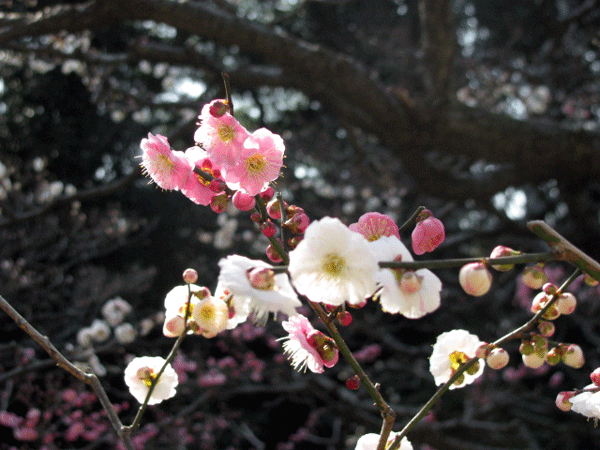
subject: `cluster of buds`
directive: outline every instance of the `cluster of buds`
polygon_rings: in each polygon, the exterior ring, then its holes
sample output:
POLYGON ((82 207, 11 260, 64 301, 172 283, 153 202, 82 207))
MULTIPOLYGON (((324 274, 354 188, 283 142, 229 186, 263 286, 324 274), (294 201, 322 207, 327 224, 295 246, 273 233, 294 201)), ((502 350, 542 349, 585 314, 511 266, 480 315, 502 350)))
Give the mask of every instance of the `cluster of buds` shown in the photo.
POLYGON ((504 368, 508 363, 510 359, 509 354, 502 348, 494 345, 483 342, 476 351, 476 356, 480 358, 485 360, 487 365, 492 369, 497 370, 504 368))
POLYGON ((536 313, 547 307, 542 317, 547 320, 554 320, 561 315, 568 315, 574 312, 578 301, 572 293, 561 293, 553 283, 547 283, 543 286, 543 290, 535 296, 532 302, 531 309, 532 313, 536 313))
POLYGON ((545 335, 533 333, 528 338, 523 340, 519 349, 524 365, 532 369, 536 369, 547 363, 552 366, 562 362, 569 367, 580 368, 584 365, 585 361, 582 349, 577 344, 571 344, 559 343, 550 347, 548 339, 545 335))

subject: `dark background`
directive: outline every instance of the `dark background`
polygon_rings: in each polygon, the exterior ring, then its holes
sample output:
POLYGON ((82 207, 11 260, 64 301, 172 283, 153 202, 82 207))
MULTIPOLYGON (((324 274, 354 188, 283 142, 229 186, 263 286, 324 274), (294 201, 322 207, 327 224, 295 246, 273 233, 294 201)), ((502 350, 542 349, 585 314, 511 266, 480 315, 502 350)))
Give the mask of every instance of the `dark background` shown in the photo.
MULTIPOLYGON (((286 168, 276 186, 288 202, 304 207, 312 219, 332 214, 349 224, 370 209, 389 214, 401 224, 421 204, 429 208, 446 224, 447 240, 430 258, 485 256, 499 243, 529 252, 547 248, 525 228, 527 219, 543 219, 595 259, 599 259, 599 38, 600 6, 597 1, 421 1, 355 0, 174 2, 154 0, 66 2, 0 1, 0 293, 62 351, 77 353, 75 333, 98 317, 106 300, 120 295, 135 307, 128 320, 136 326, 160 312, 165 293, 180 282, 185 267, 198 269, 201 283, 214 289, 219 258, 234 253, 264 259, 265 243, 245 214, 219 216, 176 193, 162 191, 141 177, 137 160, 140 140, 150 132, 167 136, 173 147, 182 150, 192 145, 197 115, 205 102, 224 95, 220 71, 229 72, 236 115, 250 130, 266 125, 286 141, 286 168)), ((184 342, 178 367, 188 373, 175 398, 148 410, 140 435, 144 448, 352 448, 360 434, 379 431, 381 419, 364 391, 348 392, 343 381, 351 374, 343 361, 323 375, 293 373, 274 339, 284 335, 276 321, 261 330, 248 325, 210 340, 190 338, 184 342)), ((553 404, 557 392, 587 385, 589 372, 599 365, 598 290, 581 286, 577 313, 557 320, 556 341, 579 343, 588 360, 580 371, 561 365, 536 371, 523 369, 515 342, 507 348, 512 360, 504 371, 486 371, 481 383, 447 394, 409 437, 417 449, 598 449, 598 431, 581 415, 560 412, 553 404)), ((342 331, 351 348, 363 351, 364 367, 398 413, 397 431, 436 390, 426 361, 438 333, 462 327, 491 342, 530 318, 527 301, 535 294, 518 283, 518 270, 495 274, 493 290, 482 298, 468 298, 457 284, 457 270, 435 271, 444 283, 442 307, 419 321, 383 314, 375 303, 353 313, 354 323, 342 331)), ((6 317, 0 317, 0 410, 24 416, 34 407, 47 412, 38 426, 40 438, 29 443, 16 439, 10 427, 0 427, 2 448, 42 448, 44 435, 50 448, 112 448, 116 440, 109 431, 99 439, 81 436, 69 441, 68 430, 84 418, 106 424, 97 401, 74 405, 64 401, 65 389, 88 390, 63 373, 6 317)), ((121 377, 127 355, 166 355, 173 341, 163 337, 159 327, 125 347, 112 339, 95 350, 107 373, 101 380, 128 424, 136 410, 121 377)), ((562 264, 548 264, 549 277, 559 284, 572 270, 562 264)))

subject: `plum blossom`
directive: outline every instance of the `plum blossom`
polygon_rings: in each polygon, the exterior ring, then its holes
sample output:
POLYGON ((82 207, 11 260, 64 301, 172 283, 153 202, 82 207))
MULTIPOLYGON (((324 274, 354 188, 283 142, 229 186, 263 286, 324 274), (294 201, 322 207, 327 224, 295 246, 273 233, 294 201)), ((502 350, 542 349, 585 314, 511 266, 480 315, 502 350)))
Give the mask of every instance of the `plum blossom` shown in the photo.
MULTIPOLYGON (((356 444, 355 450, 376 450, 380 439, 380 435, 373 433, 368 433, 359 438, 356 444)), ((406 437, 403 437, 400 443, 399 450, 413 450, 413 447, 406 437)), ((395 439, 398 433, 392 432, 389 434, 388 441, 386 447, 388 447, 395 439)))
MULTIPOLYGON (((209 186, 210 182, 206 179, 196 173, 192 173, 185 185, 181 187, 181 192, 187 197, 195 203, 205 206, 209 205, 211 201, 218 193, 211 190, 209 186)), ((185 154, 193 168, 194 165, 202 171, 215 178, 221 178, 220 166, 213 164, 208 157, 207 152, 199 147, 196 146, 186 149, 185 154)))
MULTIPOLYGON (((482 343, 477 336, 471 334, 465 330, 458 329, 440 334, 433 347, 433 351, 430 360, 430 371, 434 377, 436 385, 441 385, 447 382, 462 364, 475 357, 477 350, 482 343)), ((459 388, 471 383, 483 373, 484 365, 477 362, 450 386, 449 389, 459 388)))
POLYGON ((301 303, 290 283, 286 274, 275 274, 271 265, 259 260, 254 260, 238 255, 231 255, 220 260, 219 265, 221 269, 218 279, 218 284, 232 294, 234 298, 249 299, 248 307, 252 312, 256 323, 265 323, 269 313, 276 313, 281 312, 290 316, 297 315, 296 308, 300 307, 301 303))
POLYGON ((265 128, 260 128, 252 133, 244 142, 237 163, 234 167, 227 167, 224 179, 232 189, 242 188, 248 195, 254 196, 258 194, 267 186, 268 182, 276 180, 279 176, 280 170, 283 164, 283 156, 285 148, 283 140, 279 135, 273 133, 265 128))
POLYGON ((582 392, 568 399, 572 403, 571 410, 592 419, 596 420, 600 419, 600 392, 597 392, 598 386, 592 383, 584 388, 582 392))
POLYGON ((296 315, 283 322, 282 327, 290 334, 282 339, 284 350, 291 362, 292 366, 299 371, 306 371, 306 368, 315 373, 321 373, 324 371, 323 367, 333 367, 337 362, 339 357, 337 348, 330 343, 328 338, 319 331, 314 329, 307 318, 301 315, 296 315))
POLYGON ((192 172, 191 164, 185 156, 183 152, 172 150, 166 137, 159 135, 154 136, 150 132, 147 139, 142 139, 140 146, 143 152, 141 165, 145 174, 146 174, 160 187, 166 190, 179 190, 185 185, 192 172))
POLYGON ((295 249, 290 252, 288 269, 295 287, 300 293, 309 297, 312 301, 325 303, 331 305, 341 305, 345 302, 354 305, 363 303, 365 298, 370 296, 375 292, 376 286, 375 279, 378 269, 377 261, 369 249, 368 241, 360 234, 353 232, 336 218, 326 217, 320 220, 312 222, 306 229, 304 238, 295 249))
POLYGON ((223 103, 223 100, 214 100, 210 103, 203 106, 200 116, 200 126, 196 131, 194 135, 194 140, 206 150, 209 158, 216 164, 223 166, 232 167, 238 163, 244 141, 249 136, 249 132, 227 111, 222 114, 214 112, 214 105, 218 102, 223 103))
MULTIPOLYGON (((415 271, 402 269, 390 269, 384 268, 379 270, 376 278, 381 291, 377 293, 382 309, 386 312, 394 314, 399 313, 410 319, 416 319, 434 311, 440 306, 441 300, 440 292, 443 284, 434 273, 427 269, 420 269, 415 271)), ((379 261, 395 261, 409 262, 414 261, 409 251, 396 236, 384 236, 379 239, 370 243, 370 247, 379 261)))
POLYGON ((376 212, 370 212, 363 215, 359 218, 358 222, 350 225, 349 229, 361 234, 370 242, 374 241, 383 236, 395 236, 400 240, 399 229, 393 219, 386 215, 376 212))
POLYGON ((148 402, 149 405, 157 404, 175 395, 178 382, 178 378, 176 373, 172 366, 168 364, 158 380, 156 381, 158 374, 166 361, 160 357, 135 357, 128 365, 125 370, 125 382, 134 398, 139 402, 143 404, 153 382, 155 383, 154 388, 148 402))

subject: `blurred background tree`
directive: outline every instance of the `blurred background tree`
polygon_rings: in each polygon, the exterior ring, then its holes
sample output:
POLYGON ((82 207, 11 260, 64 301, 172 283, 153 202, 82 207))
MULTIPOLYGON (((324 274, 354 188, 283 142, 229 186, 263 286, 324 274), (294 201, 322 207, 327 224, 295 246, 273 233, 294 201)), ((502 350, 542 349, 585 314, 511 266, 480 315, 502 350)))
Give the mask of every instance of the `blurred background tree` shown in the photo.
MULTIPOLYGON (((167 136, 175 149, 190 148, 200 107, 223 94, 222 71, 230 74, 236 116, 251 130, 264 125, 285 138, 287 168, 277 186, 289 202, 304 207, 312 218, 335 214, 349 224, 367 210, 383 211, 401 222, 423 203, 446 223, 448 239, 434 257, 487 255, 498 242, 529 252, 545 249, 524 227, 527 219, 544 219, 594 258, 599 258, 600 148, 599 40, 600 4, 594 0, 472 0, 224 0, 202 1, 131 0, 109 1, 2 0, 0 8, 0 292, 61 347, 68 348, 78 330, 98 317, 105 301, 119 294, 134 305, 137 322, 160 311, 165 292, 179 282, 182 269, 194 266, 200 273, 200 283, 214 288, 218 258, 234 252, 263 259, 265 243, 244 215, 216 215, 176 194, 158 191, 140 176, 136 159, 140 141, 149 131, 167 136)), ((435 415, 412 434, 417 448, 596 448, 599 434, 581 418, 555 411, 553 400, 557 391, 585 385, 587 373, 598 365, 597 291, 584 291, 580 314, 562 323, 560 339, 579 342, 589 351, 587 368, 577 372, 562 367, 536 375, 521 371, 516 353, 509 372, 489 376, 486 386, 448 395, 435 415)), ((207 394, 207 410, 221 411, 240 448, 344 448, 358 432, 377 431, 377 415, 360 391, 350 399, 342 381, 348 373, 340 366, 314 384, 286 372, 285 362, 259 382, 248 377, 239 392, 222 399, 207 394), (297 383, 274 389, 277 377, 297 383), (239 413, 264 411, 241 421, 239 413), (282 411, 290 418, 280 425, 282 411)), ((359 311, 347 333, 350 344, 382 344, 378 356, 366 361, 404 420, 434 391, 425 360, 436 335, 452 326, 467 328, 490 341, 528 317, 523 288, 514 282, 514 274, 498 274, 493 293, 479 300, 468 298, 458 288, 455 271, 439 272, 445 284, 443 307, 419 322, 383 315, 375 310, 359 311)), ((225 358, 226 348, 239 346, 276 365, 271 337, 246 337, 243 345, 228 337, 184 346, 184 352, 199 358, 225 358)), ((20 364, 14 354, 26 341, 6 318, 0 318, 4 383, 20 364)), ((119 380, 124 347, 115 342, 99 355, 108 361, 108 379, 119 380)), ((170 343, 157 330, 124 351, 164 351, 170 343)), ((24 413, 34 400, 8 394, 0 409, 24 413)), ((230 445, 231 434, 213 432, 214 445, 230 445)), ((128 398, 121 381, 115 381, 115 399, 128 398)), ((266 336, 281 337, 280 329, 272 323, 266 336)), ((171 412, 185 404, 173 402, 171 412)))

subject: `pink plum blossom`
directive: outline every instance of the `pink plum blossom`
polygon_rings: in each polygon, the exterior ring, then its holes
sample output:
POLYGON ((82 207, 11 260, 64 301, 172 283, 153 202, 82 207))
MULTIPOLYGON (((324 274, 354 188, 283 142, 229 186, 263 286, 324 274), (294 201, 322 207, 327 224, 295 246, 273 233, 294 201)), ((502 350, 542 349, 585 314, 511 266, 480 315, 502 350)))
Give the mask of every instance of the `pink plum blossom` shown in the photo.
POLYGON ((252 133, 249 138, 245 140, 237 163, 233 168, 227 168, 224 179, 230 186, 233 189, 241 188, 252 196, 259 194, 262 190, 266 188, 268 182, 276 180, 279 176, 280 170, 283 164, 283 156, 285 148, 283 140, 280 136, 271 132, 265 128, 260 128, 252 133))
MULTIPOLYGON (((219 194, 209 187, 210 181, 195 173, 192 173, 187 182, 181 189, 182 193, 195 203, 200 205, 207 206, 211 203, 212 198, 219 194)), ((195 166, 212 177, 217 178, 221 177, 220 167, 212 162, 208 156, 207 152, 199 147, 195 146, 186 150, 185 155, 192 166, 195 166)))
POLYGON ((416 225, 412 233, 412 247, 415 254, 420 255, 432 251, 440 245, 445 240, 445 231, 443 223, 432 215, 431 211, 424 209, 419 215, 416 220, 416 225))
POLYGON ((363 215, 359 218, 358 222, 349 226, 349 230, 362 234, 367 240, 371 242, 376 240, 383 236, 395 236, 400 240, 399 229, 393 219, 386 215, 376 212, 370 212, 363 215))
POLYGON ((315 341, 319 341, 315 337, 315 333, 321 333, 315 330, 306 317, 301 315, 296 315, 282 323, 284 330, 288 332, 289 336, 282 338, 284 340, 283 347, 285 351, 289 356, 292 366, 297 370, 304 370, 308 369, 315 373, 321 373, 324 371, 323 367, 333 367, 337 362, 339 358, 337 347, 328 357, 319 352, 317 348, 313 345, 315 341))
POLYGON ((214 100, 210 104, 206 104, 203 108, 199 117, 200 121, 200 126, 196 131, 194 135, 194 140, 204 148, 213 162, 223 166, 232 167, 237 164, 242 150, 243 143, 250 134, 228 111, 221 115, 215 115, 211 114, 211 106, 216 102, 223 102, 223 100, 214 100))
POLYGON ((147 139, 142 139, 140 146, 143 151, 141 165, 145 174, 151 177, 154 182, 160 187, 166 190, 179 190, 184 186, 191 175, 191 165, 185 157, 184 153, 180 151, 173 151, 170 146, 166 137, 159 135, 154 136, 150 132, 147 139))

